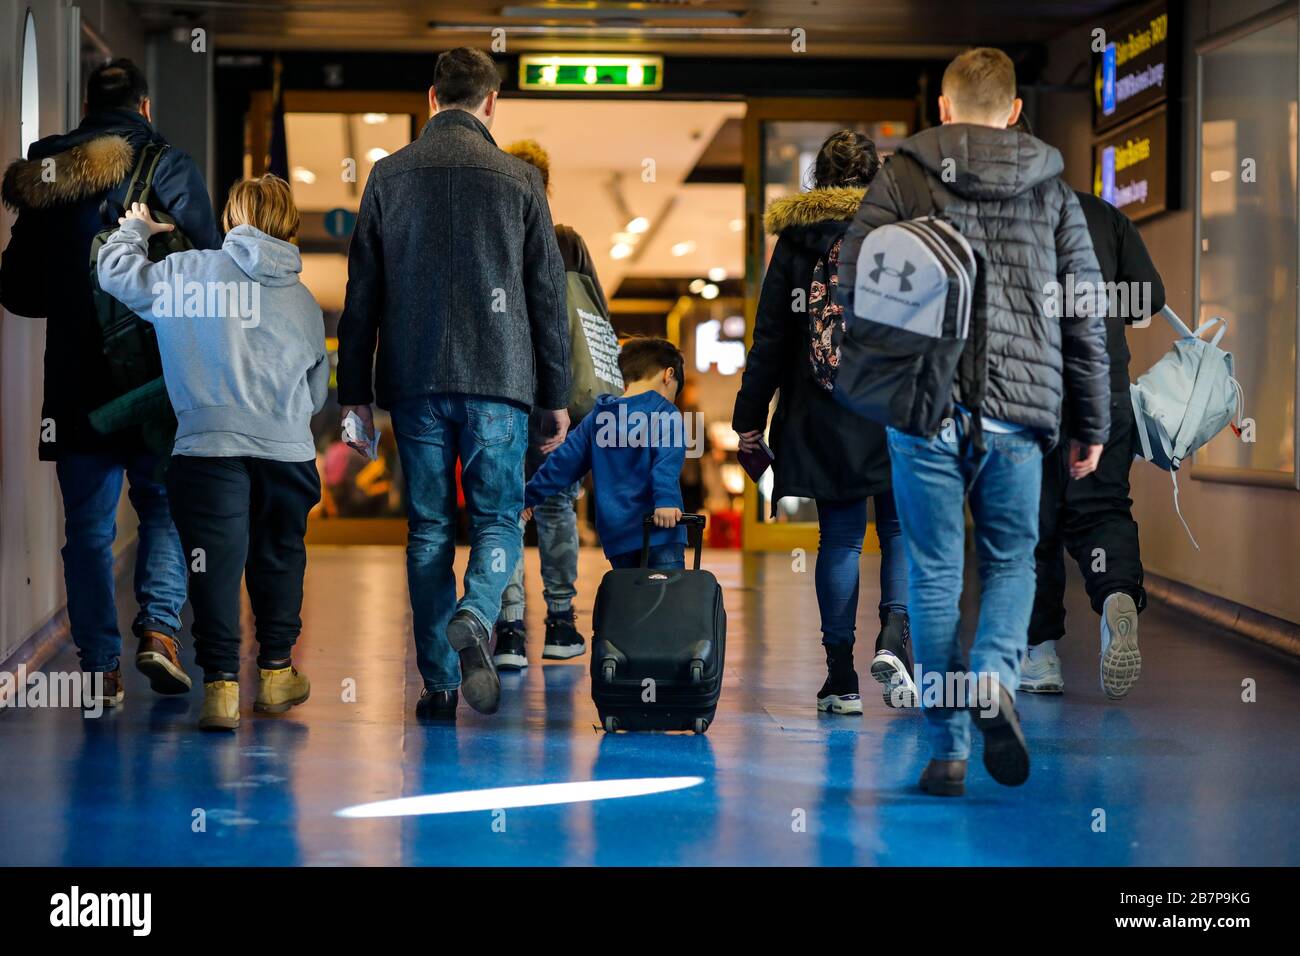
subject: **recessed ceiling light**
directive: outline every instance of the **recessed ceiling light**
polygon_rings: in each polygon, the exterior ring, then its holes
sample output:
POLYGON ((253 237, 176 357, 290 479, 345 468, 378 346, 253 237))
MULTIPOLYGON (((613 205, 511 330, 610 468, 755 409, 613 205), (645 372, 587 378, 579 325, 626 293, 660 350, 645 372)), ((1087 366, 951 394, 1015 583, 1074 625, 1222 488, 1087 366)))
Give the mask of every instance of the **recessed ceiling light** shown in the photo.
POLYGON ((637 234, 643 233, 647 231, 650 225, 648 219, 642 216, 639 216, 632 219, 627 223, 625 228, 627 232, 637 234))
POLYGON ((297 166, 293 168, 291 175, 294 181, 306 184, 314 184, 317 180, 317 176, 312 170, 301 166, 297 166))
POLYGON ((1216 183, 1228 180, 1231 176, 1231 172, 1227 170, 1215 170, 1211 172, 1210 177, 1211 181, 1216 183))
POLYGON ((389 118, 387 113, 377 112, 370 112, 362 114, 362 121, 368 125, 379 125, 385 123, 389 118))
POLYGON ((613 245, 610 251, 610 256, 615 259, 623 259, 630 255, 634 248, 630 244, 623 242, 618 242, 613 245))
POLYGON ((720 291, 717 285, 710 283, 704 286, 699 293, 701 297, 707 300, 711 300, 717 298, 720 291))
POLYGON ((698 278, 691 281, 688 287, 689 291, 694 294, 699 294, 706 284, 705 280, 701 278, 698 278))
POLYGON ((368 160, 373 163, 378 161, 388 156, 389 152, 381 147, 374 147, 368 151, 366 155, 368 160))
POLYGON ((680 257, 688 255, 694 252, 696 248, 696 242, 688 240, 674 244, 671 248, 671 254, 676 257, 680 257))
POLYGON ((742 231, 744 227, 744 220, 741 218, 735 218, 729 221, 729 227, 731 231, 736 232, 742 231))
POLYGON ((727 272, 725 268, 721 267, 714 267, 709 269, 707 274, 709 279, 714 282, 721 282, 727 278, 727 272))

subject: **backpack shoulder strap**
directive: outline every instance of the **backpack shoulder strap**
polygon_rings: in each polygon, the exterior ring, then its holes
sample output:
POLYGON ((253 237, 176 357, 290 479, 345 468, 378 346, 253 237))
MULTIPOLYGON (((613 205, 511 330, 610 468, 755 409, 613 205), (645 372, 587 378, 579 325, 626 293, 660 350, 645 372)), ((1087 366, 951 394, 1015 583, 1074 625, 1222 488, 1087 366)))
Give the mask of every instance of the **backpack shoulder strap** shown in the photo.
POLYGON ((897 151, 891 157, 890 162, 895 172, 895 179, 904 202, 904 218, 915 218, 931 214, 937 209, 926 173, 918 161, 906 154, 897 151))
POLYGON ((136 202, 148 204, 156 172, 162 156, 170 148, 168 144, 152 142, 143 147, 128 187, 124 202, 126 208, 136 202))

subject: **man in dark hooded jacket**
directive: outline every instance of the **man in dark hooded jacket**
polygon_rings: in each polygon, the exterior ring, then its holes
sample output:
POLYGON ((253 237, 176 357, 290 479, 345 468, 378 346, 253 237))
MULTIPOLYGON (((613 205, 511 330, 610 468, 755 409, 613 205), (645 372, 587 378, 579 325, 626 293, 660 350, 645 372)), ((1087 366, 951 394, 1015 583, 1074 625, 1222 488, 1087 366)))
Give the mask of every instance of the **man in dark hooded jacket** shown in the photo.
MULTIPOLYGON (((0 301, 11 314, 48 318, 39 458, 55 462, 67 521, 63 554, 70 626, 84 671, 103 673, 102 703, 112 706, 123 700, 119 661, 121 642, 114 599, 113 546, 117 506, 125 475, 140 527, 134 586, 139 611, 132 630, 140 641, 136 661, 159 693, 181 693, 191 686, 178 658, 176 638, 186 594, 186 563, 170 514, 164 486, 155 480, 156 457, 148 452, 137 428, 101 435, 91 427, 87 414, 117 396, 105 356, 90 285, 90 246, 96 233, 117 223, 137 156, 146 144, 165 142, 153 126, 145 77, 133 62, 121 58, 97 68, 88 79, 85 118, 73 132, 42 138, 6 170, 1 191, 5 205, 19 213, 0 267, 0 301)), ((182 151, 171 147, 160 157, 149 205, 168 213, 196 248, 219 248, 221 239, 203 180, 193 161, 182 151)))
MULTIPOLYGON (((936 212, 957 226, 979 261, 973 329, 988 329, 967 342, 964 361, 988 374, 983 398, 965 395, 955 382, 952 421, 933 439, 888 429, 894 494, 907 546, 909 607, 922 703, 930 727, 932 758, 919 783, 927 793, 963 794, 972 720, 985 735, 984 764, 996 781, 1016 786, 1028 778, 1029 758, 1013 704, 1034 595, 1034 562, 1043 451, 1058 443, 1063 400, 1069 410, 1070 474, 1077 479, 1095 469, 1110 426, 1104 302, 1071 296, 1063 311, 1052 310, 1048 299, 1082 283, 1100 290, 1100 272, 1077 197, 1059 178, 1064 162, 1057 151, 1031 136, 1006 128, 1020 113, 1013 63, 997 49, 975 49, 956 58, 946 69, 939 104, 943 126, 923 131, 902 143, 868 192, 844 240, 840 272, 853 277, 864 235, 879 226, 936 212), (964 549, 964 503, 970 498, 982 587, 976 636, 967 665, 959 636, 964 549), (930 202, 903 185, 901 164, 915 164, 923 172, 930 202)), ((847 314, 853 314, 853 281, 838 285, 847 314)))

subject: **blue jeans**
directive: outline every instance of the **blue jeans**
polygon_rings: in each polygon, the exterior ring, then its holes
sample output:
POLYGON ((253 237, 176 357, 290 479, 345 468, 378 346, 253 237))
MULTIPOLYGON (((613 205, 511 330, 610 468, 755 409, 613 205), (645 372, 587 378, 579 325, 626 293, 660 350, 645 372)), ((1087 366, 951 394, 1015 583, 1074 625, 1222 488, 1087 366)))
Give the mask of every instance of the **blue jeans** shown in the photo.
POLYGON ((923 710, 928 722, 933 759, 969 759, 970 713, 944 691, 956 684, 948 675, 994 675, 1009 695, 1015 695, 1035 592, 1035 552, 1042 467, 1042 448, 1033 433, 984 434, 986 450, 982 455, 955 442, 910 436, 890 428, 888 432, 894 494, 904 535, 908 562, 909 610, 923 710), (965 528, 963 503, 970 498, 981 591, 976 633, 968 666, 961 647, 959 600, 962 592, 965 528))
MULTIPOLYGON (((854 644, 859 590, 859 564, 867 522, 867 498, 841 503, 818 500, 819 545, 815 574, 815 585, 820 614, 824 644, 850 645, 854 644)), ((880 584, 881 594, 879 608, 882 619, 890 611, 907 612, 907 567, 898 517, 892 494, 886 493, 874 496, 876 528, 881 548, 880 584)))
POLYGON ((450 690, 460 686, 459 659, 446 638, 446 627, 455 611, 468 609, 490 633, 500 608, 502 592, 523 551, 519 516, 523 509, 523 459, 528 439, 526 410, 504 401, 453 394, 437 394, 395 403, 390 412, 406 484, 408 523, 407 564, 418 668, 428 690, 450 690), (458 602, 453 568, 457 522, 455 467, 458 457, 470 524, 471 545, 462 598, 458 602))
MULTIPOLYGON (((653 569, 685 569, 684 545, 676 543, 674 544, 652 545, 650 549, 647 567, 653 569)), ((639 550, 616 555, 607 556, 613 569, 638 568, 641 563, 641 551, 639 550)))
POLYGON ((134 575, 134 591, 138 609, 132 630, 138 638, 147 629, 175 637, 181 629, 180 615, 186 599, 187 565, 178 534, 171 517, 165 486, 153 479, 158 459, 153 455, 66 454, 55 465, 65 512, 65 545, 62 552, 71 633, 84 671, 111 671, 120 667, 121 641, 116 608, 113 545, 116 535, 116 513, 125 477, 129 482, 128 497, 138 517, 139 529, 134 575))

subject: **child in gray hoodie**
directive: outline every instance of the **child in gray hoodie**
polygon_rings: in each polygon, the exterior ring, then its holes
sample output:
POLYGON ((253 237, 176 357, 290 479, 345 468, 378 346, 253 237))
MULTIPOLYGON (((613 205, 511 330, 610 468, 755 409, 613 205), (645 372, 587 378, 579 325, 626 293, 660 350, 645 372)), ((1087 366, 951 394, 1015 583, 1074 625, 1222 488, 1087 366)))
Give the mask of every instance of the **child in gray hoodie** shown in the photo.
POLYGON ((171 510, 190 564, 190 591, 197 662, 204 671, 205 695, 199 722, 203 729, 237 729, 239 721, 240 582, 245 573, 259 643, 256 712, 281 713, 308 699, 309 681, 291 665, 290 655, 299 633, 306 555, 304 540, 308 512, 321 498, 310 419, 325 403, 329 374, 321 309, 299 278, 302 257, 294 244, 300 220, 287 182, 269 174, 233 186, 221 221, 226 234, 221 250, 187 250, 152 263, 147 255, 149 237, 173 227, 153 220, 145 206, 136 203, 98 254, 100 286, 155 327, 166 385, 179 424, 167 478, 171 510))

